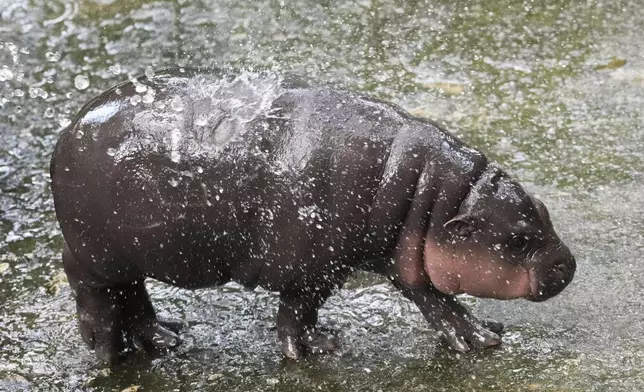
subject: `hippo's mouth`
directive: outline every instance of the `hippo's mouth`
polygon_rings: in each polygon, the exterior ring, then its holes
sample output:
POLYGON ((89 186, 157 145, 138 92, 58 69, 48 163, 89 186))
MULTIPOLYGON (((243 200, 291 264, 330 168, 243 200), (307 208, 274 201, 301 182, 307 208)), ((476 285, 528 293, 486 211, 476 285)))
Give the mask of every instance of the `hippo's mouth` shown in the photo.
POLYGON ((540 291, 540 282, 537 274, 534 268, 529 268, 531 269, 527 270, 529 282, 530 291, 526 297, 529 301, 538 302, 545 300, 541 298, 540 291))
POLYGON ((530 291, 529 295, 524 298, 532 302, 542 302, 547 300, 553 296, 551 295, 544 295, 543 284, 539 277, 539 275, 535 268, 530 268, 528 271, 529 277, 530 291))
POLYGON ((541 302, 558 295, 572 281, 576 265, 573 260, 566 265, 566 261, 557 263, 552 267, 546 270, 539 269, 538 267, 533 267, 528 271, 529 275, 530 295, 524 297, 533 302, 541 302))

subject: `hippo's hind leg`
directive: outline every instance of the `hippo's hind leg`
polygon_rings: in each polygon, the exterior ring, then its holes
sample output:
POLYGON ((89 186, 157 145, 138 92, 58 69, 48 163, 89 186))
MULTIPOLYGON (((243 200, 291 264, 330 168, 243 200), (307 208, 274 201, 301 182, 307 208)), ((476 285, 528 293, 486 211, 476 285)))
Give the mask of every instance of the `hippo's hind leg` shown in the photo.
POLYGON ((176 333, 178 323, 163 323, 157 320, 156 314, 144 285, 143 279, 132 282, 112 285, 107 284, 96 287, 89 285, 81 279, 83 275, 83 264, 78 262, 66 244, 63 253, 63 262, 70 285, 75 294, 80 331, 83 339, 88 346, 95 351, 97 358, 108 365, 117 364, 119 354, 125 347, 124 340, 135 349, 162 348, 170 348, 179 344, 180 340, 176 333))
POLYGON ((101 361, 110 365, 117 362, 118 354, 123 349, 123 341, 121 331, 121 318, 122 314, 117 291, 109 287, 96 288, 89 285, 81 279, 81 264, 77 261, 66 243, 63 252, 63 262, 68 279, 76 300, 77 309, 80 331, 83 340, 90 348, 95 350, 96 355, 101 361))
POLYGON ((280 296, 280 304, 277 317, 277 330, 282 352, 289 359, 301 359, 306 353, 319 354, 334 351, 339 345, 338 339, 335 334, 317 327, 318 311, 330 294, 331 290, 321 290, 317 291, 310 289, 283 291, 280 296))
POLYGON ((144 284, 143 279, 124 286, 119 287, 119 301, 122 311, 122 329, 130 346, 141 351, 153 348, 171 348, 177 346, 181 341, 177 334, 183 325, 179 322, 161 321, 157 318, 156 314, 144 284))

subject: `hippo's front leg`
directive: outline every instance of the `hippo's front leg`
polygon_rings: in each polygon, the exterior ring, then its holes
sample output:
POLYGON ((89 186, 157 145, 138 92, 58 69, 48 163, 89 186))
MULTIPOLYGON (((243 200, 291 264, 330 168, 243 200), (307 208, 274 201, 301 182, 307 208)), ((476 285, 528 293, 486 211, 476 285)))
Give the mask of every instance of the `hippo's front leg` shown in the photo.
POLYGON ((461 352, 467 352, 473 348, 484 348, 498 345, 502 342, 499 334, 503 329, 503 324, 495 322, 482 322, 472 315, 468 311, 454 296, 441 293, 430 285, 417 288, 410 288, 394 282, 395 286, 401 291, 404 296, 414 302, 428 322, 433 326, 452 349, 461 352))

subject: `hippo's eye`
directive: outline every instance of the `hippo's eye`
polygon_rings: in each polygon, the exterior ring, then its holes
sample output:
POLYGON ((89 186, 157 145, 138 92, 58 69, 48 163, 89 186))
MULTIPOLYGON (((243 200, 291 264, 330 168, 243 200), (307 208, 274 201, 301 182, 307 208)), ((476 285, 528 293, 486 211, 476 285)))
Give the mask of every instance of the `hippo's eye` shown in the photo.
POLYGON ((523 235, 515 235, 510 238, 507 243, 508 247, 516 251, 523 251, 527 247, 528 243, 529 242, 527 237, 523 235))

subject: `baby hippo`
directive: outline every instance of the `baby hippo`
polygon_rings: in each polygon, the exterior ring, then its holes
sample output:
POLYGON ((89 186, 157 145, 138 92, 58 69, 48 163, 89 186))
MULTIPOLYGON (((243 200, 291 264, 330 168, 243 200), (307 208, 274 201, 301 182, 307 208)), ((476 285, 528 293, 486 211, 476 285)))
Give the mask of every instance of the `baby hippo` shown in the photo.
POLYGON ((358 94, 275 74, 181 69, 165 71, 118 85, 89 102, 61 135, 50 162, 55 211, 65 239, 62 261, 76 300, 81 335, 100 360, 112 365, 128 345, 137 349, 172 347, 180 343, 175 324, 158 320, 143 281, 148 277, 180 287, 194 289, 225 284, 230 281, 280 292, 277 332, 283 355, 296 360, 311 352, 327 352, 337 347, 337 339, 316 327, 319 307, 358 269, 382 274, 416 306, 452 349, 462 351, 499 345, 502 324, 477 321, 454 297, 463 293, 483 298, 545 300, 560 293, 572 280, 577 263, 555 232, 546 207, 485 156, 428 120, 413 117, 397 106, 358 94))

